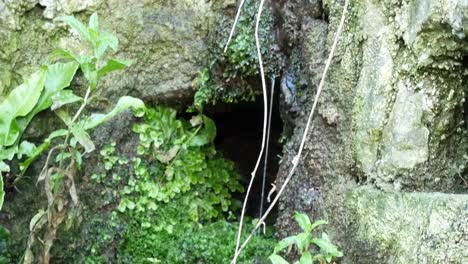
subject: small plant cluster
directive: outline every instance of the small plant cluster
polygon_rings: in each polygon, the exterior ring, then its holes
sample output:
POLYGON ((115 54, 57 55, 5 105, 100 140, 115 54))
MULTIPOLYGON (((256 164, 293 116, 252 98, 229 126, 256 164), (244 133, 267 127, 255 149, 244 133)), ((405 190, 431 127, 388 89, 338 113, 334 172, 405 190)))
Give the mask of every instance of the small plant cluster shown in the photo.
POLYGON ((215 150, 213 142, 216 135, 216 126, 210 118, 202 114, 193 116, 190 121, 176 118, 176 110, 166 107, 160 106, 153 109, 145 109, 143 114, 144 122, 135 124, 132 130, 139 135, 139 144, 137 148, 137 156, 134 160, 134 172, 121 192, 121 198, 118 210, 123 213, 128 213, 133 219, 137 219, 142 228, 152 228, 158 231, 164 229, 169 232, 177 225, 182 225, 188 222, 201 222, 222 218, 225 214, 232 215, 233 208, 232 199, 232 193, 244 190, 239 182, 239 176, 234 170, 232 162, 226 160, 215 150))
MULTIPOLYGON (((134 229, 130 231, 133 235, 124 242, 121 249, 119 261, 122 263, 171 263, 175 264, 212 263, 230 263, 235 245, 235 239, 238 227, 236 223, 228 222, 224 220, 219 220, 212 223, 202 225, 198 224, 193 224, 184 227, 180 226, 176 226, 172 233, 164 232, 153 233, 148 230, 134 229)), ((239 259, 239 263, 268 263, 267 257, 274 247, 277 242, 274 238, 272 230, 267 229, 267 234, 260 236, 256 236, 242 254, 239 259)), ((249 225, 243 233, 243 238, 252 230, 253 225, 249 225)))
POLYGON ((279 255, 280 252, 287 248, 288 248, 288 254, 294 246, 297 252, 300 256, 300 260, 293 262, 296 264, 312 264, 317 262, 321 264, 326 263, 331 263, 332 259, 342 257, 343 253, 332 243, 326 233, 322 233, 321 237, 314 237, 313 232, 315 228, 326 223, 325 221, 321 220, 312 223, 307 215, 302 213, 295 213, 295 220, 299 225, 303 232, 293 236, 287 237, 282 240, 275 246, 273 254, 271 254, 269 258, 273 264, 288 264, 289 262, 279 255), (311 252, 311 244, 318 248, 318 252, 314 256, 311 252))
MULTIPOLYGON (((99 29, 98 15, 93 13, 87 26, 71 16, 59 17, 55 22, 64 22, 80 35, 81 40, 89 45, 91 53, 76 54, 69 50, 57 49, 52 52, 47 63, 25 80, 23 84, 13 89, 0 104, 0 171, 8 173, 9 167, 6 162, 13 159, 24 160, 20 164, 21 175, 25 173, 30 165, 44 152, 49 150, 45 164, 37 180, 44 183, 44 190, 47 200, 47 207, 40 210, 31 220, 29 228, 30 234, 26 251, 23 259, 25 263, 33 263, 36 257, 40 263, 50 263, 50 251, 56 238, 59 227, 65 222, 68 228, 76 220, 79 207, 79 200, 75 180, 85 156, 96 148, 88 132, 99 125, 107 121, 128 108, 143 108, 144 104, 141 100, 127 96, 120 98, 113 110, 106 114, 85 115, 85 110, 98 86, 99 79, 111 72, 126 68, 129 63, 116 59, 106 59, 107 50, 118 51, 118 39, 113 35, 99 29), (39 146, 21 140, 22 135, 34 117, 40 112, 50 108, 67 127, 55 131, 39 146), (77 95, 69 87, 79 68, 87 82, 87 87, 84 96, 77 95), (38 244, 40 249, 35 249, 38 244)), ((0 207, 3 200, 3 187, 0 196, 0 207)), ((22 177, 14 179, 13 185, 22 177)))
MULTIPOLYGON (((135 124, 133 130, 138 136, 137 156, 132 159, 121 157, 116 153, 117 144, 112 142, 102 148, 100 154, 104 172, 92 176, 93 181, 106 187, 104 203, 109 204, 116 200, 120 200, 111 218, 111 230, 121 230, 123 220, 126 231, 116 253, 118 263, 228 263, 231 257, 237 231, 237 224, 228 222, 238 205, 231 195, 235 192, 242 192, 238 174, 234 171, 232 162, 226 160, 215 150, 213 142, 216 135, 216 128, 214 122, 204 114, 195 115, 188 121, 177 117, 176 111, 167 107, 160 106, 153 109, 141 110, 142 121, 135 124), (123 166, 132 167, 134 172, 129 175, 121 175, 123 166), (120 190, 116 195, 114 190, 120 190)), ((254 263, 255 258, 264 260, 276 242, 272 237, 272 231, 268 230, 267 236, 257 236, 241 257, 242 263, 254 263)), ((93 244, 86 258, 89 263, 100 263, 104 261, 99 252, 109 244, 110 240, 102 239, 101 243, 93 244)))
MULTIPOLYGON (((210 36, 210 43, 214 43, 210 49, 212 52, 208 59, 208 66, 201 70, 197 78, 194 80, 193 85, 197 91, 195 95, 194 105, 200 110, 204 105, 213 104, 219 101, 230 103, 236 102, 240 100, 247 101, 253 101, 255 98, 255 90, 251 84, 255 77, 259 75, 258 57, 255 42, 255 25, 257 10, 259 5, 258 1, 246 0, 244 13, 240 16, 236 34, 226 52, 224 52, 224 42, 227 38, 232 21, 227 17, 223 15, 219 19, 217 27, 210 36)), ((281 62, 281 58, 275 44, 274 23, 272 14, 270 10, 266 10, 261 23, 260 37, 262 40, 262 53, 265 60, 269 66, 266 70, 269 77, 279 76, 279 70, 281 62)))

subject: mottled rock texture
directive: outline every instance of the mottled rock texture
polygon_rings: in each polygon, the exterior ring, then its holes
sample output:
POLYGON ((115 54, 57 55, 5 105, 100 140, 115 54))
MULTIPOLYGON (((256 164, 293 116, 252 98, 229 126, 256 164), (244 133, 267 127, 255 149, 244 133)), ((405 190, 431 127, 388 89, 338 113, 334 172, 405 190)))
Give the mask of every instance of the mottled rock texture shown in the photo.
POLYGON ((465 263, 468 259, 468 200, 468 195, 463 195, 436 193, 417 193, 383 192, 370 188, 359 188, 348 193, 346 197, 345 206, 352 220, 347 227, 347 235, 352 238, 356 245, 348 250, 348 256, 353 263, 465 263))
POLYGON ((64 25, 53 21, 58 15, 73 14, 85 22, 92 12, 97 11, 103 28, 117 35, 120 40, 120 52, 115 56, 131 59, 134 65, 126 71, 115 74, 101 81, 101 96, 112 101, 123 95, 131 95, 143 98, 147 101, 160 101, 165 99, 186 98, 191 95, 191 82, 201 67, 207 51, 206 37, 213 26, 216 16, 221 14, 225 6, 232 5, 234 1, 195 1, 191 0, 173 1, 147 0, 124 1, 116 0, 0 0, 0 95, 22 81, 22 77, 29 74, 42 63, 46 61, 46 55, 56 47, 66 47, 79 49, 76 37, 66 30, 64 25))
MULTIPOLYGON (((431 1, 384 1, 363 0, 351 2, 346 20, 345 30, 341 37, 317 111, 312 130, 308 136, 300 165, 279 205, 278 227, 282 236, 296 232, 292 217, 294 211, 308 212, 311 217, 328 219, 331 224, 324 228, 344 250, 343 263, 444 263, 445 258, 455 263, 463 263, 467 261, 462 245, 468 242, 468 234, 456 225, 462 225, 468 209, 467 190, 462 180, 467 160, 467 136, 464 120, 463 104, 467 85, 467 65, 466 61, 468 21, 468 3, 464 1, 435 0, 431 1), (458 235, 457 240, 437 236, 432 240, 424 240, 438 229, 429 224, 432 220, 429 207, 441 211, 445 202, 459 200, 446 208, 452 213, 441 218, 449 223, 444 231, 458 235), (414 227, 398 228, 412 219, 419 222, 414 227), (425 208, 421 215, 410 217, 409 213, 418 208, 425 208), (363 185, 372 188, 370 192, 354 190, 363 185), (458 196, 445 195, 432 192, 462 193, 458 196), (393 248, 383 246, 389 241, 397 243, 393 248), (387 215, 400 215, 400 219, 394 221, 387 215), (372 232, 381 234, 386 240, 374 237, 372 232), (409 243, 413 236, 418 243, 409 243), (394 201, 395 197, 403 197, 401 201, 394 201), (413 195, 405 192, 421 192, 413 195)), ((299 66, 300 76, 308 83, 302 89, 302 97, 298 101, 299 111, 282 110, 294 119, 294 132, 286 145, 277 181, 278 185, 284 182, 301 138, 323 66, 340 19, 344 1, 323 1, 322 9, 316 7, 321 1, 290 1, 282 5, 283 30, 293 37, 297 47, 292 49, 291 63, 299 66), (322 15, 292 12, 294 10, 323 10, 322 15)))

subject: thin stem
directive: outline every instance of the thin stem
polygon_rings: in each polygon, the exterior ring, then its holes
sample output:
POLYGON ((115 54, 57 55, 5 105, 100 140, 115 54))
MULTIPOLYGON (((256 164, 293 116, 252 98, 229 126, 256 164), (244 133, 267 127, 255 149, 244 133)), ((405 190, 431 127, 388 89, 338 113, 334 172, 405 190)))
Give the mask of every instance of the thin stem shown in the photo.
POLYGON ((226 53, 229 45, 231 41, 235 31, 238 21, 239 18, 242 10, 242 8, 245 2, 245 0, 241 0, 240 4, 238 8, 234 23, 231 29, 230 34, 228 38, 228 40, 225 46, 224 53, 226 53))
POLYGON ((245 247, 258 229, 262 224, 265 220, 268 215, 274 207, 291 179, 299 163, 299 162, 311 124, 318 102, 319 98, 324 87, 325 82, 328 71, 336 49, 339 38, 343 29, 344 24, 349 3, 349 0, 345 0, 345 4, 342 13, 341 20, 334 38, 334 41, 321 78, 314 101, 312 108, 309 115, 305 129, 297 155, 292 159, 293 166, 290 171, 284 183, 271 204, 267 210, 262 218, 260 219, 255 227, 244 242, 235 255, 232 263, 236 263, 235 261, 245 247))
POLYGON ((260 219, 263 215, 264 198, 266 181, 268 163, 269 149, 271 126, 272 112, 274 95, 275 79, 271 77, 271 85, 270 100, 270 104, 268 116, 268 123, 267 132, 266 145, 264 161, 263 173, 262 184, 261 198, 260 203, 259 217, 260 219))
POLYGON ((265 145, 266 138, 267 120, 268 104, 266 83, 265 78, 264 72, 263 63, 261 52, 261 48, 259 36, 259 27, 264 4, 266 0, 261 0, 257 15, 255 31, 255 36, 258 58, 259 65, 262 84, 263 97, 264 103, 264 110, 262 143, 259 155, 255 166, 251 174, 251 179, 247 190, 242 209, 236 243, 235 255, 232 261, 233 263, 237 263, 238 252, 242 231, 243 223, 246 207, 255 176, 262 158, 263 153, 265 145))
MULTIPOLYGON (((71 129, 74 124, 77 120, 86 106, 88 102, 91 91, 91 87, 89 86, 88 86, 83 102, 78 110, 75 114, 71 121, 68 125, 68 131, 64 141, 63 147, 64 151, 68 148, 68 141, 71 133, 71 129)), ((62 169, 63 165, 63 160, 65 159, 61 159, 59 165, 59 169, 62 169)))

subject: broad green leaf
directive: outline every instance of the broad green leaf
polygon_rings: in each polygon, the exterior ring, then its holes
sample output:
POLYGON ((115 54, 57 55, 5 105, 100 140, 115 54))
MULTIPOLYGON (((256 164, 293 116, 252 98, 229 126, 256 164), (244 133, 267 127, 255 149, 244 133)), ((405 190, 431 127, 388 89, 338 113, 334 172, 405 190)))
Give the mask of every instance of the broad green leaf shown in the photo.
POLYGON ((312 231, 317 227, 321 225, 324 225, 328 223, 327 221, 322 220, 318 220, 314 222, 311 226, 311 231, 312 231))
POLYGON ((99 29, 99 22, 97 13, 96 12, 92 14, 89 20, 89 22, 88 27, 93 30, 98 31, 99 29))
POLYGON ((18 145, 16 144, 12 146, 7 148, 3 148, 0 144, 0 160, 12 160, 14 157, 16 153, 17 155, 18 149, 18 145))
POLYGON ((278 255, 274 254, 269 256, 269 260, 273 263, 271 264, 289 264, 289 262, 285 260, 285 259, 278 255))
POLYGON ((306 214, 302 213, 300 213, 296 212, 294 216, 295 219, 297 223, 298 223, 302 230, 308 233, 310 233, 311 229, 311 225, 312 226, 309 218, 306 214))
POLYGON ((95 148, 95 146, 88 133, 83 129, 77 126, 73 126, 71 130, 73 132, 72 133, 79 143, 85 148, 85 152, 88 153, 92 152, 95 148))
POLYGON ((52 101, 53 103, 51 107, 51 110, 55 110, 67 104, 78 102, 83 100, 83 98, 74 94, 73 91, 69 90, 62 90, 52 96, 52 101))
POLYGON ((48 108, 52 105, 52 96, 58 92, 69 86, 74 77, 79 66, 79 64, 75 62, 70 62, 66 63, 59 63, 53 64, 48 66, 47 73, 44 90, 36 106, 30 115, 28 116, 30 121, 34 115, 48 108))
POLYGON ((282 250, 291 246, 295 244, 296 240, 296 238, 295 236, 291 236, 283 239, 275 246, 274 251, 275 254, 280 252, 282 250))
POLYGON ((93 13, 91 17, 90 18, 88 25, 88 30, 93 47, 96 49, 99 41, 99 25, 97 13, 93 13))
POLYGON ((81 38, 87 41, 91 41, 88 29, 83 23, 72 16, 61 16, 57 18, 53 21, 60 21, 64 22, 68 25, 79 34, 81 38))
POLYGON ((44 110, 52 106, 52 96, 58 92, 69 86, 74 77, 79 66, 77 62, 69 62, 67 63, 56 63, 48 66, 47 69, 46 78, 43 91, 35 107, 26 117, 18 119, 18 125, 20 130, 24 131, 31 121, 35 115, 44 110))
POLYGON ((316 238, 312 239, 312 243, 313 243, 319 247, 321 252, 325 253, 326 255, 330 255, 334 257, 342 257, 343 253, 342 252, 338 250, 338 247, 331 243, 331 242, 326 233, 323 233, 321 237, 322 238, 316 238))
POLYGON ((10 171, 10 167, 3 161, 0 160, 0 172, 8 172, 10 171))
POLYGON ((310 243, 311 234, 309 233, 301 233, 295 236, 295 243, 300 252, 304 252, 304 251, 308 250, 310 243))
POLYGON ((200 130, 197 135, 193 137, 190 143, 190 146, 203 146, 209 144, 213 142, 216 136, 216 126, 213 120, 205 116, 203 116, 203 121, 204 125, 203 129, 200 130))
POLYGON ((22 159, 23 154, 24 155, 27 157, 31 157, 36 150, 36 146, 34 144, 27 141, 22 141, 20 145, 19 146, 17 156, 18 159, 22 159))
POLYGON ((59 60, 65 59, 66 60, 77 61, 75 62, 81 63, 81 57, 75 54, 70 51, 65 50, 60 48, 56 48, 58 49, 54 49, 49 56, 48 59, 49 62, 53 62, 59 60))
POLYGON ((40 145, 39 145, 31 156, 31 157, 26 160, 20 164, 21 173, 24 174, 33 161, 41 154, 48 149, 50 145, 52 140, 59 137, 63 137, 67 135, 68 131, 64 129, 63 129, 52 132, 46 140, 40 145))
POLYGON ((108 60, 106 65, 101 68, 98 72, 98 77, 101 77, 113 71, 124 69, 130 65, 130 63, 126 61, 119 60, 113 59, 109 59, 111 60, 108 60))
POLYGON ((107 121, 111 119, 117 115, 130 108, 136 109, 140 109, 145 107, 143 101, 137 98, 132 97, 128 96, 122 96, 119 100, 115 107, 107 114, 93 114, 90 118, 83 126, 86 130, 94 128, 107 121))
POLYGON ((105 54, 106 50, 110 47, 112 50, 117 51, 118 49, 119 42, 117 37, 110 33, 101 31, 99 34, 99 38, 95 52, 96 57, 100 58, 101 56, 105 54))
POLYGON ((22 84, 14 89, 0 104, 0 145, 9 146, 15 143, 22 131, 16 122, 16 118, 26 116, 33 110, 41 95, 44 85, 46 74, 46 68, 44 67, 34 73, 22 84))
POLYGON ((308 252, 303 252, 301 257, 299 261, 300 264, 313 264, 313 259, 311 253, 307 251, 308 252))

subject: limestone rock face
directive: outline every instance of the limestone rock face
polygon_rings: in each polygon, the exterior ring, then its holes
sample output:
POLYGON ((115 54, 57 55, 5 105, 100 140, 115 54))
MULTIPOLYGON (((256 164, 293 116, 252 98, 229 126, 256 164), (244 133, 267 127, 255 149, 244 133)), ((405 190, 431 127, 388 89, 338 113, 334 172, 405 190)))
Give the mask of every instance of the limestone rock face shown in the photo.
POLYGON ((383 192, 369 188, 359 188, 347 194, 345 206, 352 217, 348 227, 348 235, 352 237, 355 242, 353 249, 348 251, 348 255, 355 263, 467 263, 468 257, 468 196, 451 194, 435 193, 413 193, 383 192))
POLYGON ((147 101, 158 101, 170 98, 187 98, 191 93, 191 82, 201 66, 202 61, 207 52, 207 44, 205 38, 212 27, 216 16, 222 13, 223 8, 232 3, 232 1, 194 1, 190 0, 174 1, 144 0, 125 1, 117 0, 13 0, 0 0, 0 95, 21 82, 23 77, 31 72, 46 60, 46 55, 56 47, 76 47, 78 40, 65 29, 64 25, 53 21, 58 15, 73 14, 83 21, 87 21, 90 14, 96 10, 99 14, 101 27, 117 35, 120 40, 120 51, 115 56, 133 61, 133 66, 126 71, 117 73, 107 78, 100 83, 101 96, 112 101, 123 95, 137 96, 147 101))
MULTIPOLYGON (((465 123, 464 102, 467 90, 468 2, 461 0, 414 0, 392 1, 363 0, 350 2, 345 27, 332 63, 312 127, 307 139, 299 166, 279 203, 277 226, 282 237, 297 233, 292 217, 294 211, 306 212, 314 219, 326 219, 331 223, 323 228, 344 251, 343 263, 448 263, 463 263, 467 261, 466 248, 467 239, 466 222, 468 189, 465 185, 467 157, 467 132, 465 123)), ((299 89, 302 97, 297 100, 299 112, 283 108, 283 114, 294 120, 294 132, 286 145, 276 185, 281 185, 287 176, 301 139, 323 67, 340 19, 344 0, 323 1, 323 8, 327 21, 317 15, 301 17, 290 8, 306 9, 316 5, 318 1, 290 1, 282 7, 286 30, 297 30, 287 35, 298 36, 295 41, 301 43, 300 48, 291 51, 291 63, 300 64, 300 75, 308 84, 299 89)))

